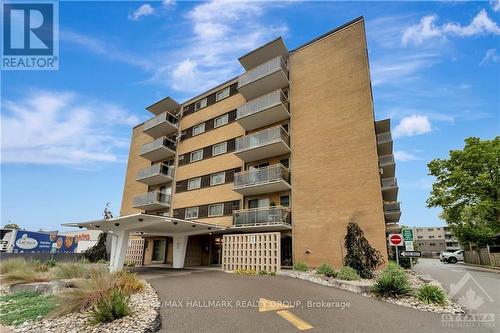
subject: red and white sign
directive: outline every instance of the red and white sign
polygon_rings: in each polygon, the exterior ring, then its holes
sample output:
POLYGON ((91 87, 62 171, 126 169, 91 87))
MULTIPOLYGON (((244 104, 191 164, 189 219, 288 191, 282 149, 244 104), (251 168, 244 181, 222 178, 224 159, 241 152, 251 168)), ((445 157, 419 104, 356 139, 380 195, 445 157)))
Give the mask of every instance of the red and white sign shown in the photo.
POLYGON ((403 238, 401 234, 389 234, 389 245, 394 246, 402 246, 403 244, 403 238))

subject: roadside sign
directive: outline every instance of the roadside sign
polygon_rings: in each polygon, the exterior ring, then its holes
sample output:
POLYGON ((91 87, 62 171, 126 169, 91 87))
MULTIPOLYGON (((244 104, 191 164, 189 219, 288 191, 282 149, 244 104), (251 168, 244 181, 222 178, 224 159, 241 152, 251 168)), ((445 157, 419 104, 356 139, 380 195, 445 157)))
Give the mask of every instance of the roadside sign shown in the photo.
POLYGON ((414 245, 413 241, 409 241, 405 240, 404 243, 405 247, 405 251, 414 251, 414 245))
POLYGON ((401 254, 401 256, 406 257, 421 257, 421 251, 402 251, 401 254))
POLYGON ((406 241, 412 241, 414 240, 413 235, 413 230, 411 229, 403 229, 402 232, 403 239, 406 241))
POLYGON ((402 246, 403 244, 403 238, 401 234, 389 234, 389 244, 392 246, 402 246))

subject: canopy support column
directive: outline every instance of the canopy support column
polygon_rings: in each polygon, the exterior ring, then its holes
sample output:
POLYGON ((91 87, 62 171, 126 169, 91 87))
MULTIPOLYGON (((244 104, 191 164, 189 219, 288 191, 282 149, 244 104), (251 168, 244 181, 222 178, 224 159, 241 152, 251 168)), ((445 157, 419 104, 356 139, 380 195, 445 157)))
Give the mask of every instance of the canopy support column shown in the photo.
POLYGON ((109 268, 111 272, 121 271, 123 268, 124 261, 128 245, 128 241, 130 233, 129 231, 124 231, 120 230, 113 233, 114 238, 113 236, 112 245, 110 259, 110 266, 109 268))
POLYGON ((173 237, 173 268, 183 268, 184 264, 187 246, 189 236, 185 234, 174 234, 173 237))

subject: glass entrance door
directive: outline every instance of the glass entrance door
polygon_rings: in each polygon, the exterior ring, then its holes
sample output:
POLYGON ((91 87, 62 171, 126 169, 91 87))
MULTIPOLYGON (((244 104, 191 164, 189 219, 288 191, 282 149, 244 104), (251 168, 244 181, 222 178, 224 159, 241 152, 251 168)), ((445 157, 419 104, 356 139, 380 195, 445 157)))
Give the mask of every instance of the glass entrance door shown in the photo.
POLYGON ((165 263, 167 244, 167 240, 165 239, 158 239, 160 240, 155 240, 153 241, 153 245, 152 262, 157 263, 165 263))

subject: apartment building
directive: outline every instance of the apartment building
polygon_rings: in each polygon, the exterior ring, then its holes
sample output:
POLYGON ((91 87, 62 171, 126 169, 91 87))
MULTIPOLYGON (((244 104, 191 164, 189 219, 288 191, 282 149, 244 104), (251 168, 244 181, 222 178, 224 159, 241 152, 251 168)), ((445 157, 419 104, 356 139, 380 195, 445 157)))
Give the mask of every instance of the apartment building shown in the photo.
POLYGON ((401 215, 399 203, 389 119, 375 121, 364 20, 358 18, 292 50, 287 49, 282 38, 278 38, 239 58, 242 68, 242 74, 182 103, 168 96, 146 108, 152 115, 151 119, 133 128, 121 212, 122 217, 141 215, 139 222, 152 215, 165 219, 152 230, 135 228, 131 238, 136 244, 138 239, 144 243, 143 264, 172 264, 176 267, 203 265, 222 265, 222 269, 251 268, 272 270, 301 261, 313 267, 325 262, 337 267, 341 266, 344 253, 343 242, 348 222, 357 222, 370 243, 386 256, 386 225, 397 223, 401 215), (185 237, 179 244, 170 233, 186 221, 191 222, 192 230, 205 230, 185 237))
POLYGON ((445 226, 446 227, 414 227, 413 230, 416 249, 422 252, 422 256, 427 257, 438 257, 441 251, 454 251, 460 249, 459 242, 453 236, 449 227, 445 226))

